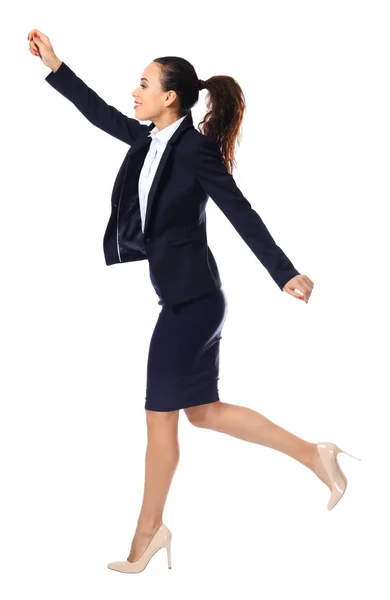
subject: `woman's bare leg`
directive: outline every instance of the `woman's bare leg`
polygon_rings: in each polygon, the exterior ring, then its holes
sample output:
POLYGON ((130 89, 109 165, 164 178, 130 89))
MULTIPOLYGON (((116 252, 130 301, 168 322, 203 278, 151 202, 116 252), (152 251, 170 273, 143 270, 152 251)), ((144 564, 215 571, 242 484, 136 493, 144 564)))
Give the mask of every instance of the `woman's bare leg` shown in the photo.
POLYGON ((146 410, 147 428, 147 445, 145 459, 145 476, 143 500, 136 530, 132 542, 130 553, 127 560, 131 562, 138 560, 145 550, 151 539, 163 520, 163 512, 170 487, 179 459, 178 425, 179 411, 162 412, 146 410))
POLYGON ((311 470, 332 490, 331 483, 320 459, 316 444, 305 441, 277 425, 259 413, 249 408, 217 401, 212 403, 184 409, 187 416, 192 424, 227 434, 243 440, 262 445, 275 449, 290 456, 311 470))

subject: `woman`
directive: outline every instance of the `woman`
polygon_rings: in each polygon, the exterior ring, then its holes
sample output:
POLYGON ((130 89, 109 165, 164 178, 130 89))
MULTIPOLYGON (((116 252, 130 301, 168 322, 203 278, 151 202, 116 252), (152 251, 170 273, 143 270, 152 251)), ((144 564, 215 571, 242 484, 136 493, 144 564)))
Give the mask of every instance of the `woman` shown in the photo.
POLYGON ((155 552, 165 547, 171 568, 171 533, 163 522, 163 512, 171 482, 179 460, 178 431, 179 410, 183 409, 191 423, 272 448, 288 455, 313 471, 331 492, 328 510, 333 508, 345 492, 347 481, 337 461, 337 454, 344 451, 331 442, 311 443, 299 438, 278 426, 254 410, 221 402, 218 395, 219 344, 227 306, 216 263, 207 244, 205 210, 208 195, 212 197, 282 290, 307 303, 314 285, 310 278, 298 272, 288 258, 276 244, 261 219, 237 187, 231 173, 234 163, 234 150, 245 107, 244 96, 238 83, 230 76, 215 76, 205 81, 199 80, 191 64, 179 57, 159 57, 144 70, 140 85, 134 91, 136 119, 131 119, 107 104, 55 55, 48 37, 35 29, 28 34, 30 51, 52 70, 46 80, 77 107, 93 124, 131 146, 115 181, 112 200, 112 212, 104 238, 106 264, 148 259, 151 279, 162 307, 150 344, 147 369, 147 390, 145 406, 148 435, 143 502, 128 559, 108 564, 109 569, 130 573, 142 572, 155 552), (201 133, 192 126, 191 109, 203 88, 209 89, 210 102, 201 133), (153 121, 151 126, 141 125, 137 119, 153 121))

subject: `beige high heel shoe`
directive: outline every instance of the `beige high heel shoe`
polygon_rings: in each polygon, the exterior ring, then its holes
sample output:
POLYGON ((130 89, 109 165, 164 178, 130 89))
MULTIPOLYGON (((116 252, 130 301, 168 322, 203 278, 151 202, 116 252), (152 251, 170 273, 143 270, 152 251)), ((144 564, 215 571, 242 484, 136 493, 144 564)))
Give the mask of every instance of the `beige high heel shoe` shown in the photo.
POLYGON ((331 481, 332 487, 332 492, 327 507, 328 511, 332 510, 344 494, 347 486, 348 481, 337 460, 338 453, 344 453, 360 461, 361 459, 348 453, 341 449, 336 444, 329 442, 319 442, 317 446, 321 460, 331 481))
POLYGON ((171 544, 172 534, 168 528, 162 523, 150 542, 143 554, 137 561, 131 562, 127 560, 125 561, 119 561, 113 562, 107 565, 108 568, 117 571, 125 573, 137 573, 144 570, 152 557, 158 550, 165 547, 167 549, 168 567, 171 570, 171 544))

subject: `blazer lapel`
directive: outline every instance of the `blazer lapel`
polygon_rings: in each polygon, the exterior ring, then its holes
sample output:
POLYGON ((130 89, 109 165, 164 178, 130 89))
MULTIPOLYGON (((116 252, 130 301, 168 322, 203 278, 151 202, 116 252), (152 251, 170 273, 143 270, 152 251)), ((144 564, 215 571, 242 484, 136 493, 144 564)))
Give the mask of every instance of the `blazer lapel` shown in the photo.
MULTIPOLYGON (((172 148, 172 145, 176 143, 180 135, 187 129, 193 126, 193 121, 191 111, 189 112, 171 137, 168 141, 165 149, 162 155, 155 175, 149 192, 148 197, 145 219, 144 234, 146 234, 147 228, 150 220, 150 216, 153 202, 159 182, 165 167, 172 148)), ((151 140, 149 136, 150 131, 154 128, 155 124, 152 122, 147 131, 146 135, 140 142, 140 146, 137 146, 137 150, 145 144, 150 144, 151 140)))

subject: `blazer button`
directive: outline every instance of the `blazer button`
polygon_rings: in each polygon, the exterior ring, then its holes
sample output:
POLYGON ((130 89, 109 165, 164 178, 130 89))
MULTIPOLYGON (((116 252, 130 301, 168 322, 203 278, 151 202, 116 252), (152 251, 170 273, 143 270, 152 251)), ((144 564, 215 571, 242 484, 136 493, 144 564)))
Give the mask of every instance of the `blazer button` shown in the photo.
POLYGON ((146 237, 146 242, 149 242, 150 241, 150 237, 146 237))

